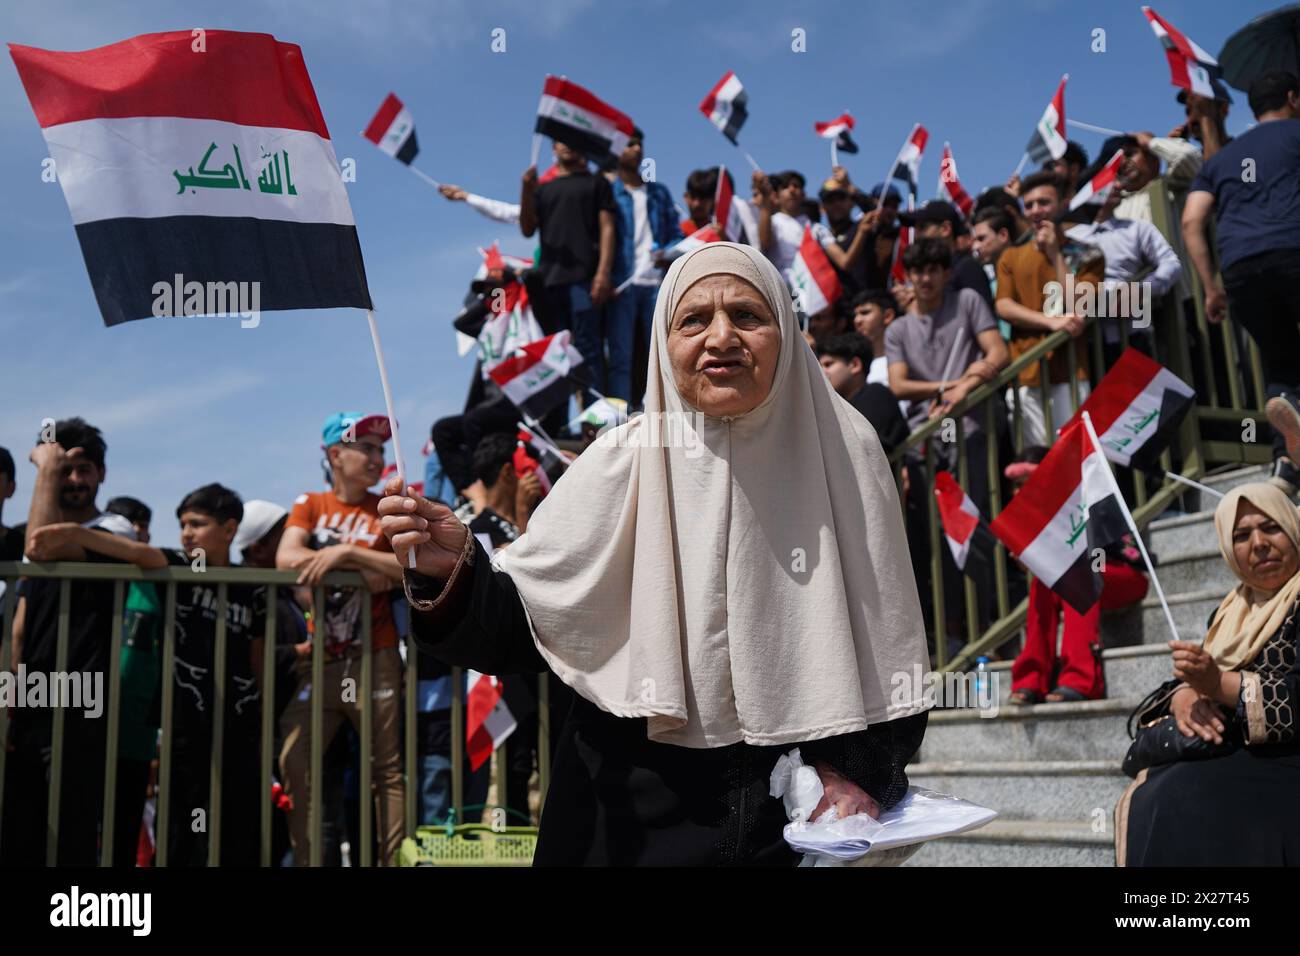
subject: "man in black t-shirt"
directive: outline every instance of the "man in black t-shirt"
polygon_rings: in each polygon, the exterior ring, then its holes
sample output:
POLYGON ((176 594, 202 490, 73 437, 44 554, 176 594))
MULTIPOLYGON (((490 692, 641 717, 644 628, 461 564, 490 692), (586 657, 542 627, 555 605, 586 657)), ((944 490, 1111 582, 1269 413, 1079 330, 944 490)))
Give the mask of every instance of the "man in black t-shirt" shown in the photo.
MULTIPOLYGON (((25 528, 9 528, 3 524, 3 507, 6 500, 13 496, 16 490, 15 467, 11 452, 0 446, 0 561, 21 561, 24 548, 25 528)), ((3 585, 0 583, 0 595, 3 595, 3 585)))
MULTIPOLYGON (((593 175, 588 169, 587 156, 558 141, 553 146, 558 175, 540 186, 535 165, 524 172, 521 196, 520 229, 525 238, 540 232, 540 252, 538 267, 543 277, 551 315, 547 334, 571 328, 575 346, 583 356, 587 378, 596 390, 605 392, 604 345, 601 326, 602 308, 613 293, 612 278, 616 233, 616 211, 611 184, 601 175, 593 175)), ((593 395, 584 399, 584 405, 596 400, 593 395)))
POLYGON ((871 423, 887 455, 910 434, 908 426, 900 411, 898 401, 885 385, 866 383, 866 376, 874 354, 871 342, 864 336, 854 332, 832 336, 818 342, 815 350, 824 373, 833 388, 871 423))
MULTIPOLYGON (((39 533, 52 525, 68 526, 89 535, 135 537, 129 522, 117 515, 100 513, 95 500, 106 475, 106 445, 100 431, 79 418, 70 418, 43 429, 29 458, 37 468, 23 546, 32 561, 111 561, 70 540, 62 540, 39 533)), ((46 861, 48 781, 53 757, 53 708, 48 706, 16 708, 11 712, 10 741, 12 748, 6 768, 6 803, 0 847, 0 862, 9 865, 43 865, 46 861)), ((57 862, 61 864, 96 864, 99 820, 102 807, 107 700, 103 710, 97 718, 76 707, 65 709, 57 862)), ((69 586, 69 615, 66 673, 77 675, 88 674, 107 693, 106 671, 111 639, 113 591, 112 582, 73 581, 69 586)), ((21 663, 27 674, 51 675, 56 671, 60 581, 30 577, 18 589, 24 637, 12 660, 15 668, 21 663)))

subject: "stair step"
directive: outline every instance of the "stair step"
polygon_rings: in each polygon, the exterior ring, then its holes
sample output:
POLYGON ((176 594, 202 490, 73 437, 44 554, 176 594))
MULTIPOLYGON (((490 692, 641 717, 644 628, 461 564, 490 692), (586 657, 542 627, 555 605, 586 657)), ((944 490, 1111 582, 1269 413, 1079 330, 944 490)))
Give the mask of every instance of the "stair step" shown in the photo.
POLYGON ((1109 828, 1113 808, 1130 782, 1122 772, 1118 760, 1082 760, 1078 761, 954 761, 911 764, 907 769, 910 784, 953 795, 997 811, 1002 819, 1083 823, 1090 824, 1099 819, 1109 828))
POLYGON ((1126 720, 1142 697, 1128 697, 1094 701, 1046 704, 1029 707, 1003 707, 985 712, 967 708, 931 711, 927 731, 920 750, 921 761, 964 761, 1121 760, 1127 748, 1126 720))
POLYGON ((1173 557, 1186 552, 1203 549, 1208 541, 1217 540, 1213 520, 1214 510, 1204 510, 1190 514, 1175 514, 1157 519, 1149 523, 1146 529, 1145 540, 1149 551, 1160 558, 1173 557))
POLYGON ((999 818, 976 830, 927 843, 903 865, 910 866, 1078 866, 1105 867, 1114 865, 1114 843, 1108 822, 1106 832, 1098 833, 1088 824, 1053 821, 1008 820, 999 818))
MULTIPOLYGON (((1156 643, 1130 647, 1108 648, 1102 651, 1103 664, 1107 685, 1107 697, 1114 698, 1143 697, 1157 686, 1173 676, 1169 649, 1156 643)), ((1011 677, 1012 661, 998 661, 988 664, 988 670, 992 677, 995 695, 1000 704, 1005 705, 1011 692, 1011 677)))

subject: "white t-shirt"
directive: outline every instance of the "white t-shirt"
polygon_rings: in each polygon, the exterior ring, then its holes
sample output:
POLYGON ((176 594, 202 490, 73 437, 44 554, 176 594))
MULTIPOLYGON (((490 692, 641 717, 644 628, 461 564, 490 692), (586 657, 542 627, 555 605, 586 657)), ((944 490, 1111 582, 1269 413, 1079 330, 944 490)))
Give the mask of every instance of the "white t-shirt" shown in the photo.
MULTIPOLYGON (((773 247, 767 256, 784 276, 792 265, 801 245, 805 229, 810 225, 810 220, 806 215, 791 216, 783 212, 775 212, 771 218, 773 241, 773 247)), ((811 224, 813 236, 824 247, 835 239, 825 225, 819 222, 811 224)))
POLYGON ((628 191, 632 199, 634 224, 633 241, 635 256, 633 270, 633 284, 654 286, 660 282, 661 277, 653 261, 653 237, 648 221, 646 188, 643 186, 634 188, 628 187, 628 191))
POLYGON ((881 384, 889 387, 888 362, 887 358, 884 354, 880 354, 872 359, 866 379, 867 384, 881 384))

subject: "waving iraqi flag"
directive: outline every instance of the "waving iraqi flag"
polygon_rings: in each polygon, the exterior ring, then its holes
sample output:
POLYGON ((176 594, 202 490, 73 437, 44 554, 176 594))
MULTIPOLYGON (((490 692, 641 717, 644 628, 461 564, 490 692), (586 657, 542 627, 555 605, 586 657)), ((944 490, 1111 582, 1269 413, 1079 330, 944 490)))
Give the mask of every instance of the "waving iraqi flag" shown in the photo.
POLYGON ((1020 490, 989 528, 1029 570, 1081 614, 1086 613, 1097 600, 1103 587, 1097 551, 1119 540, 1128 529, 1125 506, 1118 494, 1101 450, 1093 442, 1084 421, 1079 420, 1063 429, 1050 451, 1020 490))
POLYGON ((832 264, 808 225, 806 226, 800 248, 787 273, 796 303, 805 316, 812 316, 834 304, 842 293, 842 286, 832 264))
POLYGON ((563 143, 596 161, 610 155, 617 159, 626 148, 634 132, 634 125, 631 119, 584 88, 563 78, 548 75, 545 79, 534 131, 563 143))
POLYGON ((934 493, 944 535, 957 568, 964 572, 968 566, 988 566, 994 552, 994 540, 977 507, 957 482, 951 473, 944 469, 935 473, 934 493))
POLYGON ((191 312, 189 289, 207 289, 205 303, 243 283, 256 283, 261 310, 371 306, 356 228, 333 148, 299 47, 263 34, 211 30, 203 34, 203 51, 190 31, 149 34, 85 52, 55 52, 11 44, 10 51, 55 163, 103 319, 108 326, 158 314, 159 284, 185 286, 185 314, 209 314, 207 306, 191 312))
POLYGON ((1068 79, 1068 73, 1062 77, 1057 90, 1044 112, 1036 127, 1033 135, 1025 148, 1030 158, 1034 163, 1043 164, 1063 156, 1067 147, 1064 95, 1065 86, 1068 79))
POLYGON ((400 99, 390 92, 364 131, 363 136, 385 153, 409 166, 419 149, 412 115, 400 99))
POLYGON ((1067 428, 1080 420, 1085 411, 1089 414, 1107 458, 1121 465, 1144 469, 1154 466, 1192 405, 1195 391, 1166 368, 1136 349, 1129 346, 1072 418, 1065 424, 1067 428))
POLYGON ((569 395, 581 385, 570 377, 583 363, 583 357, 572 344, 570 331, 562 331, 521 346, 509 357, 496 364, 489 374, 510 401, 527 414, 535 419, 543 417, 557 406, 567 401, 569 395))

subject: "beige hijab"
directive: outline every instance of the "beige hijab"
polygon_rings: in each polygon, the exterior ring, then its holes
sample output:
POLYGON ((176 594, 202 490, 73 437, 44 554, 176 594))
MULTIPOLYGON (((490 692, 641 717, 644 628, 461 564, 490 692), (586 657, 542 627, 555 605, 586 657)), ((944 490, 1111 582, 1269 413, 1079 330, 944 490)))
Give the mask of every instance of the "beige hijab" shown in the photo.
POLYGON ((1300 514, 1285 493, 1271 484, 1261 482, 1238 486, 1224 496, 1215 511, 1215 524, 1223 557, 1236 576, 1244 582, 1226 596, 1216 613, 1203 645, 1222 669, 1235 670, 1250 663, 1282 625, 1300 594, 1300 572, 1274 592, 1260 591, 1246 584, 1245 570, 1236 560, 1232 540, 1240 501, 1247 501, 1276 522, 1295 546, 1300 547, 1300 514))
POLYGON ((606 433, 574 463, 531 518, 526 533, 495 559, 519 589, 539 651, 557 675, 587 699, 616 716, 647 716, 650 740, 695 748, 718 747, 741 741, 759 745, 787 744, 851 732, 925 710, 920 676, 929 668, 921 613, 894 481, 875 432, 864 418, 832 390, 797 326, 790 295, 776 268, 750 246, 713 242, 674 261, 658 292, 645 414, 606 433), (773 385, 766 399, 744 416, 707 418, 685 402, 676 386, 667 347, 670 316, 687 289, 699 279, 716 274, 738 275, 761 292, 779 320, 781 344, 773 385))

